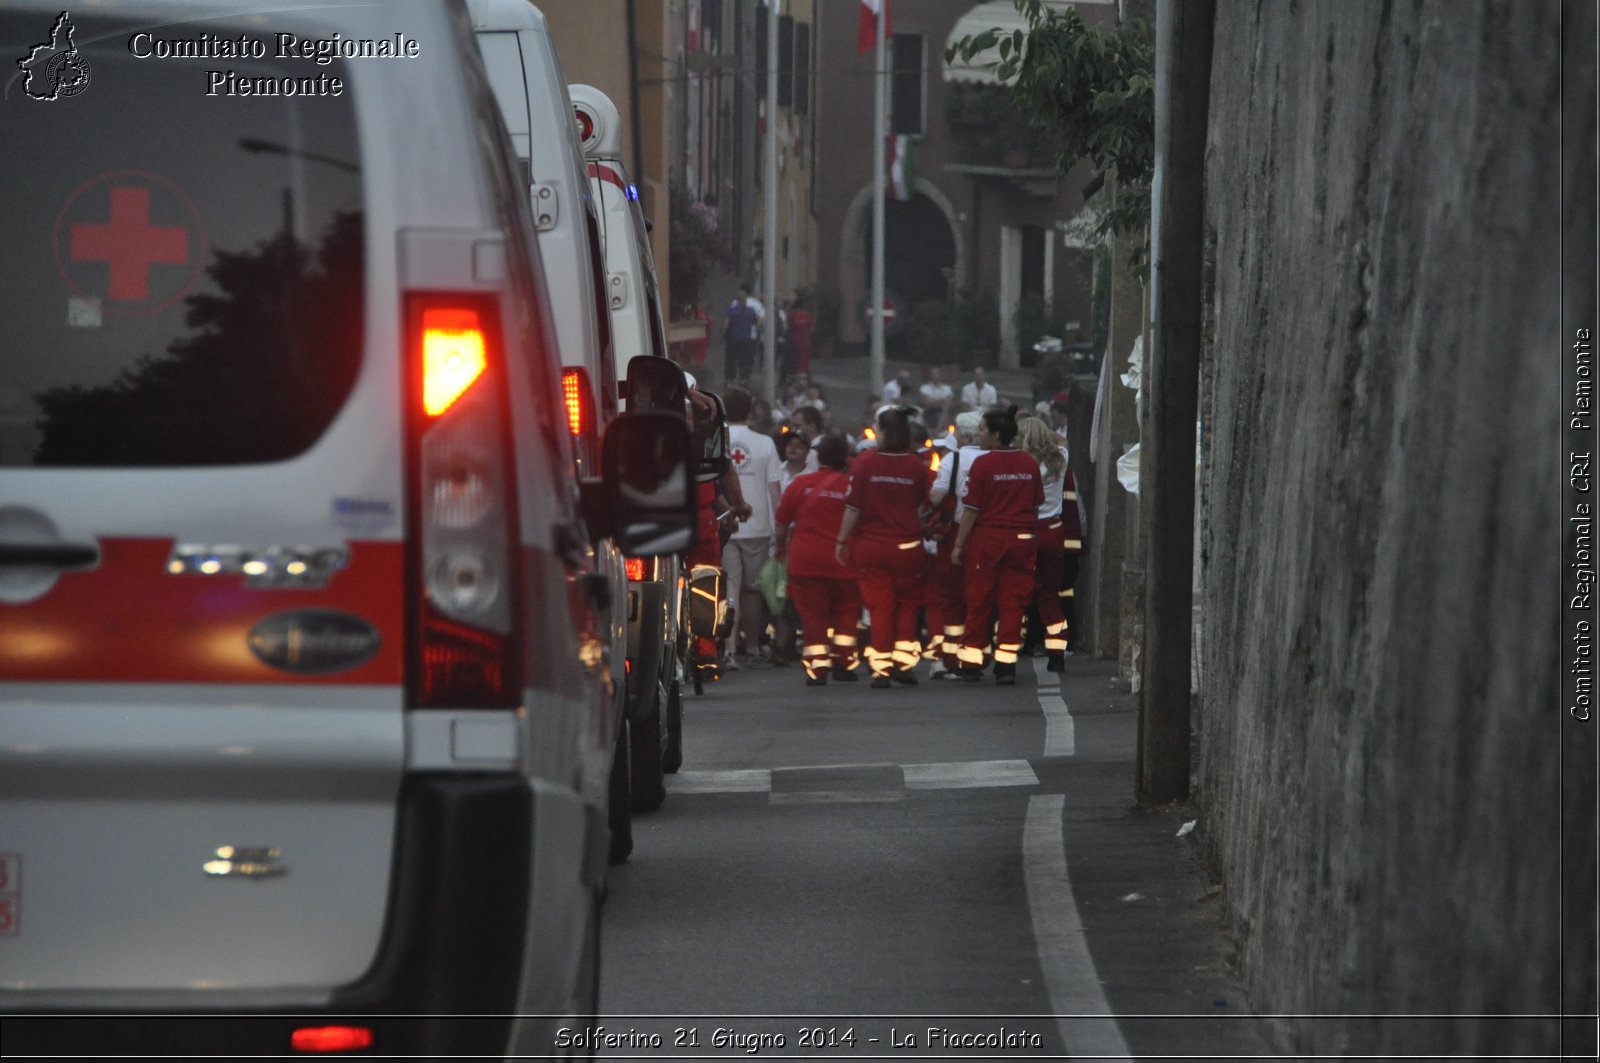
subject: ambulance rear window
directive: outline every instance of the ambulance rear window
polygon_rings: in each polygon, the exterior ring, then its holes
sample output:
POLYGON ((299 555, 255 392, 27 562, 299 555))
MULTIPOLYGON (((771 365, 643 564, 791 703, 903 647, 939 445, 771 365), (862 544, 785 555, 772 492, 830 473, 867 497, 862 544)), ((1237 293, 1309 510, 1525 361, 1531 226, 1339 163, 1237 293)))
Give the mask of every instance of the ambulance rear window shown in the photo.
POLYGON ((257 25, 208 20, 162 25, 72 12, 65 30, 57 14, 0 10, 0 55, 28 58, 20 73, 0 74, 0 142, 6 158, 5 201, 0 217, 0 293, 0 466, 216 466, 282 461, 304 452, 320 438, 346 403, 358 374, 363 350, 364 252, 362 181, 351 82, 344 62, 275 57, 275 35, 257 25), (260 40, 265 57, 182 57, 172 52, 203 40, 260 40))

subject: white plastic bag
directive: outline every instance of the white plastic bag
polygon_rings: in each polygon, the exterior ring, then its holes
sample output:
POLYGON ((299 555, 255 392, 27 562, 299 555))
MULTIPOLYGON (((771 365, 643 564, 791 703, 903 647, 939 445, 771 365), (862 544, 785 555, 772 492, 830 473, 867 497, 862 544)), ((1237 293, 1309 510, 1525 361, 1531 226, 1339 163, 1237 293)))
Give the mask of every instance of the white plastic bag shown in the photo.
POLYGON ((1135 444, 1117 460, 1117 477, 1122 486, 1131 493, 1138 496, 1140 488, 1140 444, 1135 444))

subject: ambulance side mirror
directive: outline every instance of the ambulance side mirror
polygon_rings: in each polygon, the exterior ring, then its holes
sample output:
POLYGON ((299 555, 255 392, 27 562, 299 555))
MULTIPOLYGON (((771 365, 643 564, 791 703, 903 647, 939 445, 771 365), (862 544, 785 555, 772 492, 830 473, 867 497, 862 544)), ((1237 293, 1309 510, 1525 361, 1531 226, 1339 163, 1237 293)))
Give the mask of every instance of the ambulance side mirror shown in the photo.
POLYGON ((626 395, 629 413, 651 412, 683 414, 688 396, 688 385, 682 369, 670 359, 653 355, 639 355, 629 360, 626 376, 626 395))
POLYGON ((606 431, 602 448, 603 478, 608 519, 602 521, 622 554, 631 557, 665 555, 679 552, 691 546, 694 528, 694 489, 691 473, 689 430, 681 414, 631 412, 615 418, 606 431))

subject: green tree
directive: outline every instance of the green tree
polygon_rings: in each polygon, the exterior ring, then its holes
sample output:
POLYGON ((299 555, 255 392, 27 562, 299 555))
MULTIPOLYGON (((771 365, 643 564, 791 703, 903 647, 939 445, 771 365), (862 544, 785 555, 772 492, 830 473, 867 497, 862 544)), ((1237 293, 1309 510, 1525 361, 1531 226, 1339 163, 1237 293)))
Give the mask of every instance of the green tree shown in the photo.
MULTIPOLYGON (((1087 25, 1074 9, 1049 8, 1040 0, 1013 0, 1030 29, 1005 32, 994 28, 962 38, 945 51, 946 62, 956 59, 992 70, 1001 83, 1010 83, 1017 103, 1053 135, 1058 169, 1064 172, 1082 160, 1114 171, 1117 181, 1116 204, 1101 216, 1095 232, 1104 239, 1118 233, 1142 233, 1150 215, 1150 185, 1154 164, 1154 46, 1150 27, 1138 19, 1106 28, 1087 25)), ((1129 265, 1142 275, 1148 268, 1148 246, 1142 246, 1129 265)))

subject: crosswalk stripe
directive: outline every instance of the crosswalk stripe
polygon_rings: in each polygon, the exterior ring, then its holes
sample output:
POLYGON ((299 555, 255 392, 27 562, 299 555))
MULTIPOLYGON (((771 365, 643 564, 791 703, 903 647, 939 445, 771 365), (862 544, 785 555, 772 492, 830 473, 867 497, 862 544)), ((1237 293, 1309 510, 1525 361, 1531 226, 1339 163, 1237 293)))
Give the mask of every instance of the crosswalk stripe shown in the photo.
MULTIPOLYGON (((899 766, 906 790, 928 790, 1027 787, 1039 785, 1039 780, 1028 760, 992 760, 983 761, 912 764, 899 766)), ((695 794, 718 793, 772 793, 772 771, 768 769, 733 770, 683 771, 667 777, 667 787, 670 793, 695 794)), ((812 770, 827 773, 835 779, 839 770, 853 768, 867 770, 894 767, 893 765, 824 765, 780 769, 789 777, 803 782, 803 773, 812 770)), ((778 803, 792 802, 800 799, 817 800, 820 795, 838 792, 832 784, 825 790, 808 791, 790 786, 788 793, 773 795, 784 799, 778 803)), ((888 791, 872 790, 856 793, 882 795, 888 791)), ((850 798, 841 796, 838 800, 867 800, 865 796, 850 798)), ((885 800, 889 798, 878 796, 872 799, 885 800)))
POLYGON ((758 793, 771 792, 771 772, 766 769, 738 769, 734 770, 683 771, 666 777, 668 791, 676 793, 758 793))
POLYGON ((980 761, 906 765, 902 768, 907 789, 956 789, 1025 786, 1037 786, 1039 781, 1030 764, 1025 760, 980 761))

